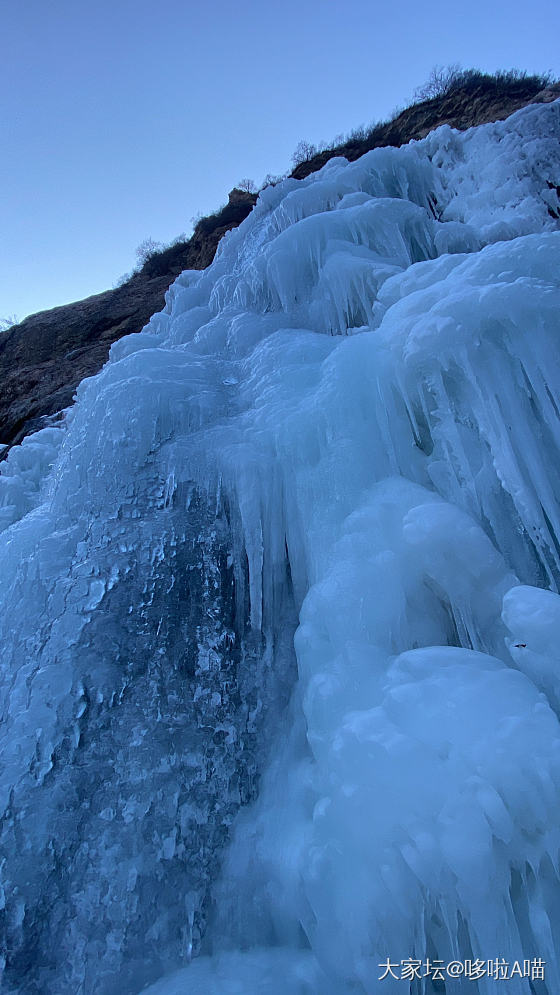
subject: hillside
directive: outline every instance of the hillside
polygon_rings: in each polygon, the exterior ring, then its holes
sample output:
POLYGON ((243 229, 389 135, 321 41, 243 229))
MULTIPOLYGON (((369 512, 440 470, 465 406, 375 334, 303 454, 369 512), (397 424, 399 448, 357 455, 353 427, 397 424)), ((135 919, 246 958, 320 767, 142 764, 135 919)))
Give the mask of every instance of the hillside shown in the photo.
POLYGON ((153 314, 164 306, 165 291, 184 269, 204 269, 213 259, 218 242, 225 232, 239 225, 253 208, 256 195, 233 190, 228 205, 217 214, 200 220, 191 239, 150 257, 140 271, 121 286, 76 302, 32 315, 0 336, 0 372, 3 388, 0 404, 0 443, 10 446, 19 442, 28 434, 40 427, 42 417, 55 414, 70 404, 75 390, 81 380, 96 373, 106 361, 111 344, 124 335, 139 331, 153 314))
MULTIPOLYGON (((163 308, 165 291, 183 269, 204 269, 212 261, 219 241, 226 232, 239 225, 249 214, 256 200, 256 195, 235 189, 230 193, 228 203, 221 211, 199 221, 190 240, 172 246, 151 256, 140 271, 119 287, 74 303, 32 315, 0 337, 0 372, 3 388, 0 404, 0 441, 7 449, 41 426, 42 417, 55 414, 70 404, 77 386, 82 379, 96 373, 106 361, 111 344, 125 334, 140 331, 151 315, 163 308)), ((486 77, 432 99, 423 101, 405 109, 389 122, 376 126, 363 137, 350 139, 298 164, 291 175, 298 180, 321 168, 331 157, 341 155, 352 161, 375 147, 401 146, 414 139, 420 139, 444 123, 461 130, 481 124, 501 120, 528 103, 551 101, 560 95, 558 84, 542 91, 532 77, 504 81, 499 85, 490 85, 486 77)))

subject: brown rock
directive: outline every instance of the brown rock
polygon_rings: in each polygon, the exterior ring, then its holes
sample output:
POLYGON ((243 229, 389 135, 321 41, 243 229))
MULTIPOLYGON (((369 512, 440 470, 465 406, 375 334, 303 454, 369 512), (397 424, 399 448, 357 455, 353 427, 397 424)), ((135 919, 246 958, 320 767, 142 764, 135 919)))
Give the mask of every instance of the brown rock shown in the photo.
POLYGON ((81 380, 96 373, 105 363, 112 343, 124 335, 141 330, 152 314, 162 309, 166 289, 183 269, 203 269, 212 261, 220 238, 249 214, 256 201, 256 195, 233 189, 227 206, 220 212, 199 222, 189 242, 174 245, 150 257, 141 270, 122 286, 80 301, 35 314, 0 335, 0 375, 2 386, 0 401, 0 459, 5 457, 11 445, 19 443, 24 436, 41 427, 41 417, 51 415, 71 404, 75 390, 81 380))

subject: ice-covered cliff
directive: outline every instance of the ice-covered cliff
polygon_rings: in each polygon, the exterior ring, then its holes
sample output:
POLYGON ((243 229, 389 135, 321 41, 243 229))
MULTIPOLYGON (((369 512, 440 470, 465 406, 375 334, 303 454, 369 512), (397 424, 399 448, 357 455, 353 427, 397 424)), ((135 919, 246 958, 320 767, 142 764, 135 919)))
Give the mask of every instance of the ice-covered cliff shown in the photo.
MULTIPOLYGON (((458 134, 447 127, 401 149, 376 149, 353 163, 334 158, 318 173, 265 190, 247 221, 224 238, 211 268, 181 275, 144 331, 116 342, 103 372, 83 383, 64 423, 31 436, 1 464, 1 775, 4 991, 21 995, 135 995, 146 984, 194 958, 179 974, 156 983, 153 993, 308 995, 440 991, 435 982, 380 977, 380 964, 408 959, 546 960, 544 979, 508 979, 508 995, 552 995, 560 990, 556 944, 560 919, 560 670, 560 514, 560 319, 560 102, 522 109, 506 121, 458 134)), ((486 975, 445 979, 446 992, 494 995, 504 983, 486 975)))

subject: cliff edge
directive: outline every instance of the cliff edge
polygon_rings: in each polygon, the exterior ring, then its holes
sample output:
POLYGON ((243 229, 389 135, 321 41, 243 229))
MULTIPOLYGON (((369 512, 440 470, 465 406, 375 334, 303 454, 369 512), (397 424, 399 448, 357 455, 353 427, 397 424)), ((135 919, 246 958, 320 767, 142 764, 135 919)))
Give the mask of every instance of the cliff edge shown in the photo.
MULTIPOLYGON (((140 271, 121 286, 76 302, 32 315, 0 336, 0 371, 3 387, 0 403, 0 443, 4 444, 3 456, 28 434, 40 428, 44 417, 54 415, 70 404, 77 386, 83 378, 94 374, 105 364, 111 344, 123 335, 140 331, 152 314, 163 308, 165 291, 183 269, 203 269, 211 263, 221 236, 244 221, 256 202, 256 194, 234 189, 229 195, 228 204, 220 211, 199 221, 191 238, 150 256, 140 271)), ((543 90, 536 86, 532 76, 492 86, 486 78, 408 107, 390 121, 372 128, 362 139, 352 138, 332 148, 319 152, 296 166, 291 175, 299 179, 320 168, 333 156, 341 155, 353 161, 374 147, 403 145, 413 139, 421 139, 442 123, 463 130, 469 127, 503 119, 530 102, 548 102, 560 96, 560 86, 556 83, 543 90)))

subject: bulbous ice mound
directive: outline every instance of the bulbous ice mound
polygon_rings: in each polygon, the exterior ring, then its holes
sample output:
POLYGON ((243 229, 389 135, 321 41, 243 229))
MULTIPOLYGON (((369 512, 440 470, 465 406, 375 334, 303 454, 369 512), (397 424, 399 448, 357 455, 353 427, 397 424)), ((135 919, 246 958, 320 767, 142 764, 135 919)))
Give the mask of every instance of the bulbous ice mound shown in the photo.
MULTIPOLYGON (((249 219, 225 237, 209 270, 183 273, 143 332, 118 341, 103 372, 82 384, 64 423, 27 439, 0 467, 2 544, 1 609, 3 990, 20 995, 130 995, 194 957, 191 966, 158 981, 152 991, 283 995, 410 992, 410 981, 382 975, 381 965, 405 960, 546 960, 544 978, 509 977, 509 995, 558 993, 560 750, 558 655, 560 562, 559 527, 560 102, 526 108, 505 121, 459 134, 446 127, 402 149, 377 149, 351 164, 334 158, 318 174, 265 189, 249 219)), ((446 978, 447 991, 494 995, 498 981, 488 972, 477 980, 446 978)))

